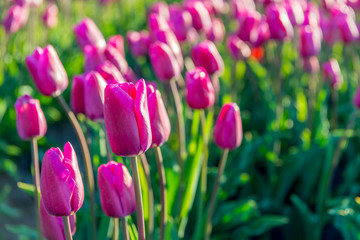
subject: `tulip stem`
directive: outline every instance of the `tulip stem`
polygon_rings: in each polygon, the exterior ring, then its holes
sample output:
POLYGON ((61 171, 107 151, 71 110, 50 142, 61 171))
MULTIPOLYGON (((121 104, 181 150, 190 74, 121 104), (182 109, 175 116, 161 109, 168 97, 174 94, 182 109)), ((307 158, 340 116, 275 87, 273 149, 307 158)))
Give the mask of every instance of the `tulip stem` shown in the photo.
POLYGON ((66 113, 68 118, 74 129, 80 144, 82 152, 86 175, 87 184, 89 192, 88 196, 90 203, 90 210, 92 226, 92 239, 95 240, 96 238, 96 222, 95 213, 94 190, 94 181, 93 170, 92 166, 91 159, 87 143, 78 121, 76 117, 67 104, 64 99, 60 94, 56 98, 63 109, 66 113))
POLYGON ((128 227, 127 222, 125 217, 123 218, 120 219, 120 220, 122 228, 123 234, 123 240, 130 240, 128 229, 128 227))
POLYGON ((119 236, 119 219, 117 218, 113 218, 113 222, 114 228, 113 233, 112 240, 118 240, 119 236))
POLYGON ((166 184, 165 169, 164 171, 163 159, 160 147, 156 146, 154 148, 156 159, 158 172, 159 176, 160 190, 161 212, 160 227, 160 240, 164 240, 165 230, 167 220, 167 216, 166 193, 167 189, 166 184))
POLYGON ((72 237, 70 225, 69 216, 64 216, 62 217, 63 223, 63 224, 66 240, 72 240, 72 237))
POLYGON ((338 124, 338 93, 336 89, 332 88, 331 91, 331 107, 332 111, 330 125, 331 123, 331 129, 336 129, 338 124))
POLYGON ((149 166, 145 153, 144 153, 140 155, 142 166, 143 167, 147 183, 148 189, 148 195, 149 213, 148 226, 147 239, 150 240, 153 238, 154 228, 154 203, 153 190, 151 184, 150 170, 149 166))
POLYGON ((140 183, 138 167, 137 156, 135 157, 131 157, 131 164, 133 176, 135 192, 136 200, 136 207, 138 234, 138 239, 141 240, 145 240, 145 231, 144 218, 143 207, 141 191, 141 187, 140 183))
POLYGON ((309 90, 309 102, 308 117, 308 121, 307 126, 311 133, 312 133, 313 129, 314 115, 316 99, 317 89, 316 77, 315 73, 311 73, 310 75, 309 90))
POLYGON ((224 171, 227 159, 228 153, 229 153, 229 149, 224 149, 222 157, 220 161, 220 163, 218 171, 215 182, 214 184, 210 202, 209 207, 207 218, 206 229, 205 240, 209 240, 210 238, 211 233, 212 229, 212 217, 216 201, 218 188, 220 184, 220 179, 224 171))
POLYGON ((31 142, 31 152, 33 163, 34 172, 33 176, 34 186, 34 203, 36 215, 36 220, 38 235, 38 239, 40 240, 43 238, 41 229, 40 224, 40 219, 39 200, 40 176, 39 165, 38 149, 37 140, 36 138, 32 138, 30 144, 31 142))
POLYGON ((112 153, 110 148, 109 141, 107 135, 105 123, 102 123, 102 128, 104 132, 105 143, 106 147, 107 159, 108 162, 112 160, 112 153))

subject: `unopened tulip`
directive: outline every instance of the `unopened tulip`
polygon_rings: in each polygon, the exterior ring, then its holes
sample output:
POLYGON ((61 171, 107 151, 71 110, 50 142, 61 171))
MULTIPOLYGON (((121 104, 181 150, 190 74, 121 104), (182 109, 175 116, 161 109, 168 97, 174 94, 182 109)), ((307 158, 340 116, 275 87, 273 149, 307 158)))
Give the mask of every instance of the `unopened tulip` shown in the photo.
POLYGON ((104 54, 106 59, 114 65, 120 72, 123 76, 126 73, 129 67, 127 62, 125 58, 118 49, 108 44, 105 49, 104 54))
POLYGON ((5 29, 7 34, 12 34, 18 31, 21 27, 25 25, 28 19, 29 13, 29 8, 27 5, 23 5, 15 4, 10 7, 6 13, 2 23, 5 29))
POLYGON ((208 0, 203 2, 207 3, 210 8, 209 13, 211 12, 213 14, 221 14, 226 13, 227 9, 226 5, 224 0, 208 0))
POLYGON ((147 31, 143 30, 144 31, 137 32, 133 31, 129 31, 126 36, 127 41, 130 52, 131 53, 133 57, 137 57, 144 56, 147 54, 150 43, 151 42, 149 34, 147 31))
POLYGON ((200 67, 196 67, 196 68, 186 73, 186 99, 187 103, 191 108, 196 109, 204 109, 210 107, 214 105, 215 97, 214 87, 213 86, 207 73, 204 68, 200 67))
POLYGON ((105 60, 105 57, 103 49, 99 49, 96 47, 92 45, 88 45, 83 48, 85 59, 84 70, 85 72, 89 72, 93 70, 98 66, 102 64, 105 60))
POLYGON ((107 84, 123 83, 126 82, 124 78, 119 71, 113 64, 108 61, 105 61, 94 69, 103 77, 107 84))
POLYGON ((135 85, 131 83, 113 84, 107 85, 105 89, 104 116, 107 134, 112 151, 117 155, 122 156, 136 156, 146 151, 150 147, 152 139, 151 130, 147 102, 147 98, 145 81, 141 78, 135 85))
POLYGON ((107 42, 107 44, 113 46, 121 55, 125 57, 124 42, 124 40, 122 36, 120 35, 116 35, 111 37, 110 37, 107 42))
POLYGON ((86 74, 85 78, 84 93, 85 112, 87 117, 91 120, 94 121, 98 121, 103 120, 104 116, 103 112, 104 94, 104 90, 106 86, 106 82, 101 76, 98 72, 92 71, 90 73, 86 74))
POLYGON ((40 182, 41 194, 45 208, 49 214, 56 216, 69 216, 77 212, 82 205, 84 200, 84 190, 75 152, 71 144, 67 142, 64 147, 63 153, 59 148, 51 148, 44 154, 42 165, 40 182))
POLYGON ((270 33, 269 26, 266 20, 264 19, 262 19, 258 24, 256 28, 252 29, 251 34, 250 32, 250 37, 249 41, 253 47, 257 47, 256 48, 261 46, 267 41, 270 39, 270 33))
POLYGON ((290 21, 293 26, 299 26, 303 24, 304 22, 305 17, 304 16, 304 12, 301 6, 301 3, 297 0, 289 0, 284 3, 285 4, 285 8, 286 10, 290 21))
POLYGON ((300 43, 299 41, 300 47, 300 53, 303 58, 307 58, 308 57, 317 55, 320 53, 321 49, 322 33, 320 28, 309 25, 300 28, 300 43))
MULTIPOLYGON (((66 240, 63 223, 62 217, 58 217, 50 215, 45 208, 42 198, 40 201, 40 218, 41 230, 45 238, 49 240, 66 240)), ((76 230, 76 216, 77 215, 73 214, 69 216, 69 217, 71 232, 72 235, 74 235, 76 230)))
POLYGON ((194 28, 199 31, 202 30, 205 32, 209 31, 212 25, 211 19, 210 15, 203 2, 199 1, 191 1, 186 3, 186 9, 188 10, 192 17, 192 23, 194 28))
POLYGON ((169 24, 172 31, 173 31, 177 38, 179 42, 182 42, 189 39, 189 31, 194 30, 193 26, 192 25, 192 18, 190 13, 186 10, 179 6, 175 5, 171 5, 170 8, 170 17, 169 24))
POLYGON ((243 134, 242 127, 242 123, 239 108, 236 103, 226 103, 222 108, 216 122, 214 130, 214 140, 215 144, 224 149, 233 149, 241 145, 243 134))
POLYGON ((305 25, 318 26, 320 21, 320 14, 318 6, 312 3, 313 2, 310 2, 306 3, 304 11, 304 20, 303 25, 305 25))
POLYGON ((44 23, 47 28, 52 28, 56 26, 58 21, 58 9, 56 5, 57 4, 50 3, 46 8, 42 18, 44 23))
POLYGON ((242 9, 242 10, 239 14, 238 19, 237 17, 238 23, 238 32, 237 34, 240 39, 244 41, 250 41, 251 32, 257 29, 257 27, 261 21, 261 14, 254 9, 250 9, 246 8, 247 9, 242 9))
POLYGON ((159 80, 163 81, 167 81, 174 77, 176 77, 180 75, 181 74, 181 70, 179 64, 176 59, 171 49, 167 44, 160 42, 157 41, 150 46, 149 51, 150 60, 155 73, 159 80))
POLYGON ((343 42, 348 43, 352 42, 358 39, 359 37, 359 31, 356 24, 354 19, 349 15, 344 15, 340 14, 336 19, 336 23, 340 31, 343 42))
POLYGON ((359 86, 354 97, 353 102, 353 103, 357 109, 360 109, 360 88, 359 86))
POLYGON ((279 5, 272 4, 267 7, 266 12, 266 18, 269 25, 269 29, 271 34, 271 38, 274 39, 281 41, 291 38, 293 36, 294 32, 293 28, 285 8, 280 5, 279 5))
POLYGON ((236 19, 240 14, 241 16, 241 12, 246 9, 255 9, 255 4, 253 0, 230 0, 229 3, 230 13, 231 17, 236 19))
POLYGON ((49 45, 43 49, 39 47, 36 48, 32 55, 26 57, 26 62, 27 66, 36 86, 40 92, 44 95, 49 96, 58 96, 67 88, 68 84, 68 78, 65 70, 53 46, 49 45))
POLYGON ((16 118, 16 124, 18 133, 20 138, 24 140, 27 140, 32 138, 41 137, 45 135, 47 128, 47 124, 42 109, 41 109, 39 100, 33 98, 28 95, 21 96, 23 97, 18 98, 15 104, 16 118))
POLYGON ((229 36, 226 42, 228 50, 232 57, 237 61, 247 59, 251 54, 251 50, 249 46, 239 38, 235 35, 233 35, 233 34, 229 36))
POLYGON ((343 82, 343 78, 342 76, 340 67, 336 59, 330 59, 329 61, 324 63, 322 66, 323 76, 325 80, 327 80, 332 88, 336 88, 340 87, 343 82))
POLYGON ((167 20, 168 20, 170 16, 169 11, 169 5, 168 7, 167 3, 163 2, 159 1, 161 2, 155 2, 150 8, 149 13, 154 13, 159 15, 163 17, 167 20))
POLYGON ((167 141, 170 135, 171 129, 170 121, 164 104, 161 95, 160 91, 156 89, 155 85, 147 84, 147 97, 149 113, 151 127, 152 137, 152 146, 160 146, 167 141))
POLYGON ((166 19, 162 16, 155 13, 150 13, 148 17, 148 27, 150 34, 151 35, 152 35, 156 32, 160 30, 167 30, 170 28, 168 23, 166 19))
POLYGON ((92 45, 99 49, 105 48, 106 44, 106 43, 104 38, 100 31, 95 24, 90 18, 84 18, 81 22, 74 26, 73 30, 75 34, 76 39, 81 49, 84 49, 86 45, 92 45))
POLYGON ((98 183, 100 195, 101 205, 104 212, 107 216, 117 218, 122 218, 126 216, 130 215, 135 212, 136 206, 134 185, 130 174, 124 164, 115 162, 116 161, 111 161, 106 164, 99 165, 98 174, 98 183))
POLYGON ((208 39, 214 42, 219 43, 224 39, 225 33, 225 27, 222 21, 218 18, 214 18, 212 21, 212 27, 208 32, 207 30, 206 35, 207 39, 208 39))
POLYGON ((207 40, 205 41, 200 43, 192 48, 191 55, 193 61, 195 65, 196 66, 203 67, 207 72, 210 75, 217 73, 222 73, 224 69, 224 63, 222 58, 213 42, 207 40))
POLYGON ((126 72, 123 76, 126 81, 129 82, 133 83, 135 84, 137 80, 137 78, 135 74, 131 68, 129 67, 126 72))
POLYGON ((77 114, 80 113, 85 114, 84 92, 85 76, 85 74, 81 75, 78 75, 74 76, 72 81, 71 92, 70 103, 72 111, 77 114))

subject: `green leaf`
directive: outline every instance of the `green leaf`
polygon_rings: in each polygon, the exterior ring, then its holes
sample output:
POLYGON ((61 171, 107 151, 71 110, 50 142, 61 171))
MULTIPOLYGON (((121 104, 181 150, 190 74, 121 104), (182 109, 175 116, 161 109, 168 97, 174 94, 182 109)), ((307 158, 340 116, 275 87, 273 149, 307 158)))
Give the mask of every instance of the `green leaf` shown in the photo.
POLYGON ((289 221, 287 217, 280 216, 274 215, 264 215, 253 221, 247 225, 242 227, 239 227, 240 231, 240 235, 245 237, 258 236, 259 236, 272 229, 276 227, 282 226, 286 224, 288 224, 289 221))
POLYGON ((37 239, 37 237, 38 235, 36 230, 29 227, 25 225, 5 225, 6 230, 18 236, 24 237, 28 237, 32 239, 37 239))

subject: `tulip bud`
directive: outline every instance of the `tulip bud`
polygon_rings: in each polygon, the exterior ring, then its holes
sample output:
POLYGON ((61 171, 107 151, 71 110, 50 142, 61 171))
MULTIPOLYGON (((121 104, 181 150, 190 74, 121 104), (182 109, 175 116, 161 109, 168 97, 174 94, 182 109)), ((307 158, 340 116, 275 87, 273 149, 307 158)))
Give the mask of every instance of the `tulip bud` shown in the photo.
POLYGON ((233 34, 229 36, 226 42, 227 43, 227 47, 229 52, 234 59, 238 61, 246 59, 251 56, 251 50, 249 46, 239 38, 235 35, 233 35, 233 34))
POLYGON ((360 109, 360 87, 358 87, 358 88, 355 95, 353 100, 353 104, 354 104, 356 108, 360 109))
POLYGON ((84 190, 75 152, 71 144, 67 142, 64 147, 64 153, 58 148, 51 148, 44 154, 42 165, 40 182, 41 194, 44 205, 45 208, 50 215, 59 216, 69 216, 76 212, 82 206, 84 198, 84 190))
POLYGON ((108 61, 105 61, 100 65, 95 68, 96 72, 97 72, 103 77, 107 84, 123 83, 126 82, 124 78, 119 71, 113 64, 108 61))
POLYGON ((320 28, 309 25, 300 28, 300 43, 299 41, 300 47, 300 53, 303 58, 304 58, 317 55, 320 53, 321 49, 322 33, 320 28))
POLYGON ((358 39, 359 37, 359 31, 357 27, 354 19, 348 15, 341 15, 336 18, 336 23, 340 31, 343 42, 348 43, 352 42, 358 39))
POLYGON ((186 9, 188 10, 192 17, 192 22, 193 26, 197 31, 202 30, 206 32, 210 30, 212 25, 211 23, 211 19, 210 15, 203 2, 197 1, 191 1, 186 3, 186 9))
POLYGON ((73 77, 71 91, 70 103, 72 111, 77 114, 80 113, 85 114, 84 92, 85 78, 85 74, 81 74, 83 75, 77 75, 73 77))
POLYGON ((196 68, 186 73, 186 100, 189 106, 194 109, 204 109, 210 107, 214 105, 215 97, 214 88, 207 73, 204 68, 200 67, 196 67, 196 68))
POLYGON ((309 2, 307 3, 306 3, 304 11, 304 20, 303 25, 305 25, 318 26, 320 21, 320 14, 318 6, 310 2, 309 2))
POLYGON ((46 7, 44 14, 43 15, 43 21, 46 27, 48 28, 52 28, 56 26, 58 21, 58 9, 56 5, 51 3, 46 7))
POLYGON ((162 16, 155 13, 150 13, 148 17, 148 28, 151 36, 152 34, 160 30, 168 30, 169 28, 169 26, 165 18, 162 16))
POLYGON ((106 164, 99 165, 98 174, 98 183, 100 195, 101 205, 104 212, 107 216, 117 218, 122 218, 126 216, 130 215, 135 212, 136 206, 134 185, 130 174, 124 164, 115 162, 116 161, 111 161, 106 164))
POLYGON ((208 32, 207 30, 206 35, 207 39, 211 40, 211 41, 219 43, 222 42, 223 39, 225 35, 225 27, 222 21, 218 18, 214 18, 212 21, 212 27, 208 32))
POLYGON ((129 31, 126 36, 129 49, 134 58, 144 56, 147 54, 150 43, 151 42, 149 34, 147 31, 143 30, 144 31, 137 32, 133 31, 129 31))
POLYGON ((290 20, 284 7, 283 7, 279 5, 272 4, 267 7, 266 12, 266 17, 271 35, 271 38, 281 41, 288 39, 292 37, 294 33, 290 20))
POLYGON ((295 0, 288 0, 284 5, 288 15, 290 21, 293 26, 299 26, 303 24, 304 22, 304 12, 299 1, 295 0))
POLYGON ((180 75, 181 74, 181 70, 179 64, 169 46, 164 43, 157 41, 150 46, 149 51, 150 60, 153 68, 157 77, 162 81, 167 81, 174 77, 176 77, 180 75))
POLYGON ((323 72, 323 76, 325 80, 329 82, 330 86, 333 88, 338 88, 342 85, 343 81, 343 78, 341 74, 341 70, 339 65, 336 59, 330 59, 329 61, 324 63, 322 67, 323 72))
POLYGON ((130 82, 135 84, 137 80, 137 78, 135 74, 131 68, 129 67, 126 73, 123 75, 124 79, 128 82, 130 82))
POLYGON ((269 26, 265 19, 262 19, 258 24, 256 28, 252 29, 251 34, 250 32, 250 37, 249 41, 253 47, 259 47, 264 44, 264 43, 270 39, 270 33, 269 26))
POLYGON ((81 49, 84 49, 86 45, 92 45, 99 49, 105 48, 106 44, 106 43, 104 38, 100 31, 95 24, 90 18, 84 18, 81 22, 74 26, 73 30, 77 41, 81 49))
POLYGON ((147 84, 147 97, 149 113, 151 127, 152 137, 152 146, 160 146, 167 141, 170 135, 171 129, 170 121, 163 102, 160 91, 156 89, 155 85, 147 84))
POLYGON ((88 45, 84 47, 83 52, 84 50, 85 59, 84 70, 85 72, 89 72, 93 70, 98 66, 102 64, 105 60, 105 58, 104 51, 101 49, 95 48, 97 47, 90 45, 88 45))
POLYGON ((16 118, 16 123, 17 129, 19 136, 22 140, 27 140, 33 138, 40 137, 44 136, 47 130, 47 125, 45 117, 43 112, 40 106, 39 100, 31 98, 29 95, 25 95, 19 98, 18 98, 15 104, 16 118))
POLYGON ((216 122, 214 130, 214 140, 215 144, 224 149, 233 149, 240 146, 242 139, 243 132, 242 131, 242 123, 239 108, 236 103, 226 103, 222 108, 216 122))
POLYGON ((194 30, 192 26, 192 18, 189 12, 176 5, 171 5, 170 8, 170 20, 169 24, 172 31, 173 31, 177 38, 179 42, 182 42, 189 39, 189 31, 194 30))
POLYGON ((106 86, 106 81, 102 78, 100 74, 94 71, 89 72, 91 73, 86 74, 85 78, 84 93, 85 111, 86 115, 90 120, 94 121, 98 121, 103 119, 104 117, 103 111, 104 95, 104 90, 106 86))
POLYGON ((317 73, 319 71, 320 67, 318 58, 315 56, 311 56, 311 57, 303 59, 303 67, 306 72, 311 73, 317 73))
POLYGON ((237 34, 240 39, 244 41, 250 41, 250 38, 252 31, 256 31, 257 27, 261 21, 261 14, 254 9, 248 8, 241 10, 237 19, 238 21, 238 32, 237 34))
POLYGON ((65 70, 53 46, 49 45, 43 49, 39 47, 36 48, 32 55, 26 57, 26 62, 27 66, 36 86, 40 92, 44 95, 49 96, 58 96, 67 88, 68 84, 68 78, 65 70))
MULTIPOLYGON (((40 203, 40 220, 41 230, 45 238, 50 240, 66 240, 62 218, 50 215, 45 208, 43 201, 41 198, 40 203)), ((72 235, 74 235, 76 230, 76 216, 77 215, 73 214, 69 216, 69 217, 71 232, 72 235)))
POLYGON ((207 40, 200 43, 193 47, 191 53, 191 57, 195 65, 195 66, 199 66, 204 68, 207 72, 210 76, 211 75, 215 73, 222 73, 224 69, 224 63, 222 58, 213 42, 207 40))
POLYGON ((123 55, 114 47, 108 44, 105 49, 104 54, 106 59, 114 65, 120 72, 123 76, 126 73, 129 67, 127 62, 123 55))
POLYGON ((21 27, 25 25, 28 19, 29 13, 29 8, 27 5, 23 5, 15 4, 10 7, 6 13, 2 23, 5 29, 7 34, 12 34, 18 31, 21 27))
POLYGON ((161 16, 165 19, 168 20, 170 16, 169 12, 169 8, 167 4, 168 3, 163 2, 159 1, 161 2, 155 2, 150 8, 150 9, 149 13, 153 13, 157 14, 161 16))
POLYGON ((107 85, 105 89, 104 117, 108 139, 112 150, 116 155, 123 156, 136 156, 146 151, 150 147, 152 138, 148 109, 145 81, 141 78, 135 85, 131 83, 113 84, 107 85))
POLYGON ((110 45, 116 49, 117 49, 118 52, 124 57, 125 57, 124 42, 124 40, 122 36, 120 35, 117 35, 110 37, 108 40, 107 44, 110 45))

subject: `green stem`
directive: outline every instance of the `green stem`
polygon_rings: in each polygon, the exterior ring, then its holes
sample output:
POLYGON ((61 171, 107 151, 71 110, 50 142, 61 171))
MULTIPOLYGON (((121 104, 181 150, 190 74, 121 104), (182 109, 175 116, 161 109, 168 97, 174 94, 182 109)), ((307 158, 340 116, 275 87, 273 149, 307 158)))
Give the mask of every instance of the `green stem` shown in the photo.
POLYGON ((69 216, 64 216, 62 217, 63 223, 63 224, 66 240, 72 240, 72 237, 70 225, 69 216))
POLYGON ((113 218, 113 222, 114 228, 113 233, 112 240, 118 240, 119 236, 119 219, 117 218, 113 218))
POLYGON ((63 109, 66 113, 68 118, 74 129, 80 144, 81 148, 85 167, 86 179, 89 192, 88 196, 90 204, 90 212, 92 227, 92 239, 95 240, 96 238, 96 227, 95 208, 96 210, 94 199, 95 194, 94 185, 94 180, 92 164, 90 154, 87 143, 78 121, 75 116, 73 112, 72 112, 62 96, 61 95, 56 97, 56 98, 63 109))
POLYGON ((130 240, 128 229, 126 218, 126 217, 122 218, 120 220, 122 228, 123 234, 123 240, 130 240))
POLYGON ((331 91, 331 103, 332 101, 331 108, 331 129, 337 129, 338 121, 338 93, 336 89, 332 88, 331 91))
POLYGON ((38 235, 38 239, 41 240, 43 237, 40 224, 40 218, 39 199, 40 179, 39 161, 37 139, 32 137, 31 142, 31 152, 33 163, 34 172, 33 179, 35 189, 34 190, 34 203, 36 215, 36 220, 38 235))
POLYGON ((309 91, 309 100, 308 119, 307 126, 311 133, 313 132, 314 113, 315 109, 315 105, 317 93, 317 85, 315 72, 310 74, 309 91))
POLYGON ((165 172, 163 164, 163 160, 161 150, 159 146, 155 146, 154 149, 156 158, 157 166, 159 177, 160 193, 161 209, 160 230, 160 240, 164 240, 166 223, 167 222, 166 197, 166 181, 165 172))
POLYGON ((212 229, 212 217, 216 201, 218 188, 220 184, 220 179, 224 171, 227 159, 228 153, 229 153, 229 149, 224 149, 222 157, 220 163, 218 171, 214 185, 209 206, 209 209, 207 217, 206 229, 205 240, 209 240, 210 238, 211 233, 212 229))
POLYGON ((143 207, 141 191, 141 187, 140 183, 138 167, 137 156, 133 157, 131 157, 131 164, 133 176, 135 192, 136 202, 137 225, 138 229, 138 236, 139 240, 145 240, 145 227, 144 220, 143 207))
POLYGON ((104 132, 105 143, 106 147, 107 159, 108 162, 112 160, 112 153, 110 148, 109 141, 107 137, 107 135, 105 123, 102 123, 102 128, 104 132))

